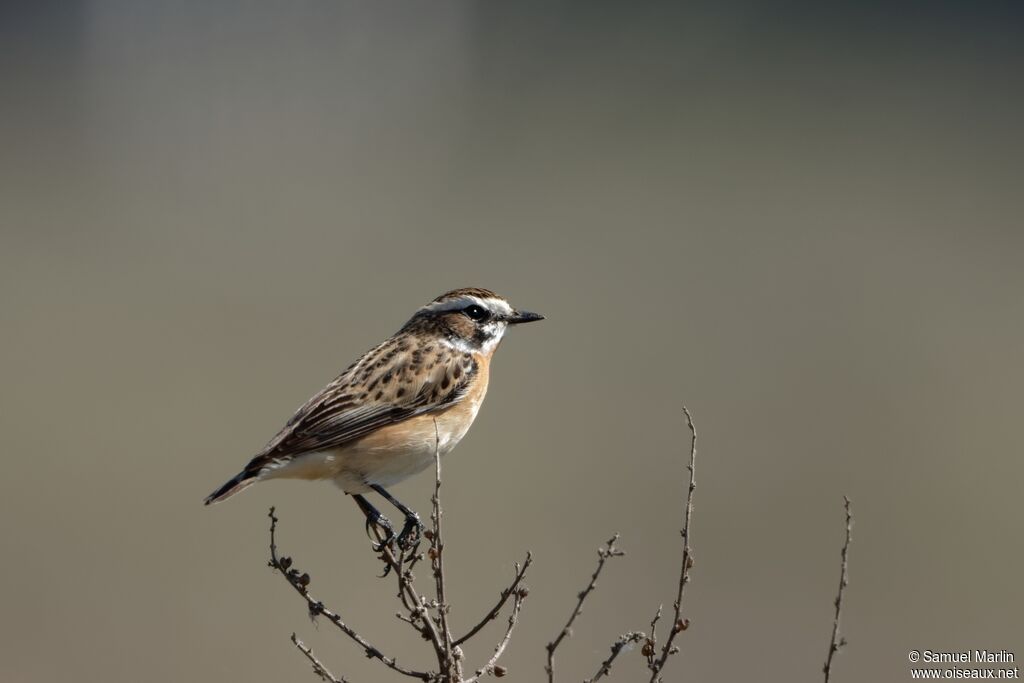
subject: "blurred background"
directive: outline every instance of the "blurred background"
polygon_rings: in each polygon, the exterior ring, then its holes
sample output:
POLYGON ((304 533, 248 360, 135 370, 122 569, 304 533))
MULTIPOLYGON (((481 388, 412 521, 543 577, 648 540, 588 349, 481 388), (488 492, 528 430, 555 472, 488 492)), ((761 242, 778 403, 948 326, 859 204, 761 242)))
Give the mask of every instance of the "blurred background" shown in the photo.
MULTIPOLYGON (((358 509, 329 483, 268 482, 211 509, 200 502, 263 445, 305 399, 434 296, 456 286, 487 286, 549 319, 509 334, 493 366, 490 395, 471 433, 445 462, 449 585, 458 632, 489 607, 528 548, 536 555, 522 621, 505 658, 512 680, 540 680, 544 654, 593 568, 596 548, 615 531, 629 555, 611 564, 557 661, 564 681, 592 675, 620 632, 647 628, 655 609, 675 594, 687 433, 680 406, 691 408, 700 434, 693 544, 696 560, 683 614, 692 620, 666 681, 819 680, 828 642, 842 539, 842 495, 853 498, 855 522, 843 633, 850 641, 835 663, 833 681, 909 681, 909 649, 1024 649, 1020 579, 1024 314, 1022 16, 1019 3, 894 3, 294 2, 3 2, 0 18, 0 414, 5 442, 0 490, 0 681, 314 681, 288 637, 295 630, 335 672, 360 682, 392 678, 326 625, 311 625, 300 600, 267 567, 267 507, 279 507, 281 549, 312 575, 315 592, 374 642, 410 665, 430 666, 431 654, 394 615, 393 584, 378 580, 358 509)), ((425 475, 395 487, 397 497, 426 513, 432 481, 425 475)), ((639 681, 644 665, 638 649, 619 658, 614 678, 639 681)), ((470 667, 486 660, 500 624, 469 649, 470 667)))

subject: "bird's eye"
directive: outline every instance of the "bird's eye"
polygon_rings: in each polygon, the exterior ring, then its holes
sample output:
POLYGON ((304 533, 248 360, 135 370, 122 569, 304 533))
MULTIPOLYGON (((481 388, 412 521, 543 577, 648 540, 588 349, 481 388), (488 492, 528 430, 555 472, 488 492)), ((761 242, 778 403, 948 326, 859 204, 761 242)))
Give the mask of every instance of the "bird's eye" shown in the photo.
POLYGON ((488 311, 482 307, 474 304, 464 309, 464 313, 471 319, 479 322, 487 319, 489 315, 488 311))

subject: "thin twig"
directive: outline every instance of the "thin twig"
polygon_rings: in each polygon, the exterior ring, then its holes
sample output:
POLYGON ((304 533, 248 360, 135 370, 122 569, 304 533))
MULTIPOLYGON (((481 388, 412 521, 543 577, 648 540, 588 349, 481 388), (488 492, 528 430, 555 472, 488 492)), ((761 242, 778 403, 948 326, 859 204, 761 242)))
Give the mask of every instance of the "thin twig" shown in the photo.
MULTIPOLYGON (((697 433, 689 410, 684 405, 683 407, 691 437, 689 461, 687 468, 689 472, 689 482, 687 494, 683 528, 680 532, 683 540, 683 552, 677 593, 674 605, 674 615, 673 622, 661 651, 661 655, 650 667, 652 672, 648 683, 655 683, 660 680, 659 675, 670 655, 678 651, 673 645, 676 636, 688 627, 689 621, 681 618, 682 602, 685 587, 689 582, 689 571, 693 564, 692 553, 690 545, 690 529, 693 506, 692 500, 695 489, 695 468, 697 433)), ((650 638, 655 639, 653 631, 650 638)))
POLYGON ((620 653, 627 645, 637 643, 647 638, 646 634, 642 632, 627 632, 619 637, 611 647, 611 654, 602 664, 600 668, 592 678, 586 680, 584 683, 594 683, 609 673, 612 665, 620 653))
POLYGON ((405 559, 404 550, 397 559, 390 546, 382 543, 383 537, 379 529, 374 526, 373 531, 382 547, 381 556, 397 577, 399 591, 398 596, 410 616, 408 620, 424 638, 430 641, 434 649, 439 665, 443 668, 445 652, 440 633, 436 625, 429 615, 426 605, 426 601, 415 588, 413 581, 413 577, 409 568, 403 566, 405 559), (416 626, 417 620, 422 626, 416 626))
POLYGON ((827 658, 823 668, 825 683, 829 683, 833 657, 846 642, 845 638, 840 638, 837 642, 844 593, 848 583, 848 552, 851 539, 852 516, 850 499, 844 495, 845 521, 845 540, 841 552, 841 573, 838 591, 834 603, 835 609, 833 626, 827 658))
POLYGON ((340 616, 326 607, 323 603, 312 596, 308 589, 310 582, 309 575, 293 568, 291 558, 278 556, 276 542, 276 527, 278 520, 275 514, 275 508, 271 507, 269 513, 270 521, 270 557, 269 566, 280 572, 292 588, 303 597, 306 602, 311 616, 323 615, 342 632, 362 647, 367 657, 378 659, 389 668, 397 672, 410 677, 428 681, 434 679, 434 674, 405 668, 399 665, 394 658, 385 656, 381 651, 372 645, 356 631, 345 623, 340 616))
POLYGON ((462 679, 461 663, 453 659, 453 641, 447 615, 449 608, 446 598, 446 586, 443 559, 444 545, 442 535, 442 513, 440 499, 441 477, 441 458, 439 450, 439 435, 436 417, 434 421, 435 435, 435 489, 432 498, 432 520, 433 532, 430 537, 430 554, 435 581, 438 613, 445 658, 442 671, 449 674, 454 667, 457 681, 462 679))
POLYGON ((499 601, 496 604, 484 618, 464 635, 453 642, 453 646, 459 646, 473 637, 491 621, 495 619, 506 602, 516 591, 532 561, 532 554, 528 552, 522 565, 516 562, 515 569, 515 576, 513 581, 510 586, 501 592, 499 601))
POLYGON ((616 533, 607 543, 605 547, 598 549, 599 561, 587 587, 578 594, 578 600, 568 620, 556 638, 547 644, 547 663, 545 667, 549 683, 554 683, 554 653, 564 638, 571 634, 571 627, 577 617, 581 614, 583 605, 587 597, 594 589, 599 576, 609 558, 621 556, 626 554, 614 545, 620 536, 616 533))
POLYGON ((322 680, 329 681, 329 683, 349 683, 344 677, 339 679, 332 674, 315 656, 310 648, 304 645, 302 641, 298 639, 294 631, 291 636, 291 640, 299 650, 311 663, 314 673, 319 676, 322 680))
POLYGON ((512 632, 518 621, 519 614, 526 595, 525 591, 520 590, 515 592, 511 615, 509 616, 507 629, 503 637, 496 647, 493 655, 484 666, 477 670, 471 678, 467 679, 462 683, 475 683, 483 676, 488 675, 505 676, 505 668, 497 666, 497 661, 502 655, 510 640, 512 632))
POLYGON ((655 672, 655 666, 657 651, 657 624, 661 617, 663 612, 663 605, 660 604, 650 624, 650 635, 647 639, 642 649, 642 654, 646 660, 648 669, 655 672))

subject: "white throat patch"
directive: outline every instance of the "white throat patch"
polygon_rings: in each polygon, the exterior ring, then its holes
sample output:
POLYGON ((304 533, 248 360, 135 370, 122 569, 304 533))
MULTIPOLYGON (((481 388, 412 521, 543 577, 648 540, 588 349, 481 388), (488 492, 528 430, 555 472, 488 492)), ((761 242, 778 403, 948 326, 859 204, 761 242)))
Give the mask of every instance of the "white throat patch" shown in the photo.
POLYGON ((507 323, 503 321, 493 321, 483 326, 484 331, 488 334, 488 338, 482 346, 482 352, 488 355, 495 349, 500 342, 507 328, 507 323))

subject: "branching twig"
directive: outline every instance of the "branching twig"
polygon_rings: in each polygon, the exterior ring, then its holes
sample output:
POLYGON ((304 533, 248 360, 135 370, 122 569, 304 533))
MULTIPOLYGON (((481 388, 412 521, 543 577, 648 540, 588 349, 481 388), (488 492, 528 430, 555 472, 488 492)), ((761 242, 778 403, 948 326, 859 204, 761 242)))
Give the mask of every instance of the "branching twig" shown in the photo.
POLYGON ((825 683, 829 683, 833 657, 846 642, 845 637, 837 640, 844 593, 848 583, 848 552, 851 539, 852 516, 850 499, 844 496, 845 520, 845 540, 841 552, 841 573, 838 591, 834 603, 835 609, 833 626, 827 658, 823 668, 825 683))
POLYGON ((390 545, 382 543, 383 539, 379 529, 373 526, 373 531, 382 547, 381 552, 382 557, 392 571, 396 573, 398 584, 398 597, 409 614, 408 622, 427 640, 431 642, 439 664, 442 668, 445 660, 445 650, 440 632, 427 610, 427 601, 419 594, 414 585, 410 567, 415 563, 416 557, 407 567, 404 550, 396 557, 390 545))
MULTIPOLYGON (((677 594, 674 603, 674 616, 671 628, 657 660, 649 660, 651 675, 648 683, 655 683, 660 680, 659 675, 670 655, 678 651, 673 645, 676 636, 688 627, 690 621, 681 617, 683 593, 689 581, 689 570, 693 566, 692 551, 690 545, 690 527, 693 508, 693 496, 695 489, 695 466, 697 433, 689 410, 683 405, 683 409, 691 436, 689 460, 688 466, 689 478, 683 527, 680 533, 683 540, 683 552, 677 594)), ((656 636, 652 625, 651 641, 655 642, 656 636)))
POLYGON ((571 627, 577 617, 581 614, 583 605, 589 594, 595 589, 597 580, 608 558, 621 556, 626 554, 614 545, 620 536, 616 533, 607 543, 605 547, 598 550, 599 560, 595 571, 585 589, 578 594, 578 601, 565 625, 554 640, 547 644, 547 663, 545 667, 549 683, 554 683, 554 653, 564 638, 571 634, 571 627))
POLYGON ((584 683, 594 683, 609 673, 613 663, 623 649, 630 644, 634 644, 647 639, 646 633, 640 632, 627 632, 619 637, 611 647, 611 654, 602 664, 597 673, 591 678, 586 680, 584 683))
POLYGON ((646 660, 648 669, 654 671, 657 654, 657 624, 662 615, 664 605, 660 605, 650 623, 650 635, 647 639, 642 649, 642 654, 646 660))
POLYGON ((532 564, 532 554, 528 552, 522 565, 516 563, 515 568, 515 576, 513 581, 510 586, 501 592, 499 601, 496 604, 483 618, 479 623, 463 636, 457 639, 453 642, 453 646, 458 646, 467 641, 477 634, 486 624, 495 619, 504 605, 508 598, 514 594, 525 575, 527 568, 532 564))
MULTIPOLYGON (((407 548, 397 547, 391 543, 391 539, 384 534, 379 526, 374 524, 369 527, 377 541, 375 547, 379 550, 380 558, 385 564, 384 576, 392 572, 396 575, 398 591, 397 596, 408 615, 396 614, 399 619, 411 625, 423 638, 431 643, 438 662, 441 680, 451 680, 449 664, 452 660, 449 646, 450 634, 439 628, 440 620, 434 621, 429 612, 429 608, 440 608, 440 600, 429 602, 415 588, 412 569, 422 557, 413 550, 413 555, 407 557, 407 548)), ((431 541, 432 564, 436 559, 437 513, 440 507, 437 500, 432 518, 432 529, 424 533, 431 541)), ((438 461, 437 465, 439 478, 439 440, 435 425, 435 457, 438 461)), ((435 498, 439 495, 435 488, 435 498)), ((438 571, 435 565, 435 576, 438 571)))
POLYGON ((493 674, 500 677, 505 675, 505 668, 497 666, 497 662, 503 653, 511 637, 512 632, 518 621, 518 617, 526 594, 526 590, 517 590, 515 594, 512 610, 506 631, 503 637, 496 647, 493 655, 485 665, 476 671, 474 676, 468 679, 463 683, 476 683, 482 676, 493 674))
POLYGON ((304 645, 302 641, 298 639, 294 631, 291 636, 291 640, 295 645, 311 663, 314 673, 322 679, 331 683, 349 683, 344 677, 339 679, 332 674, 315 656, 310 648, 304 645))
POLYGON ((278 556, 275 536, 278 519, 275 514, 275 508, 271 507, 269 513, 270 521, 270 558, 269 565, 280 573, 294 590, 301 595, 306 602, 311 616, 323 615, 342 632, 362 647, 367 657, 378 659, 389 668, 397 672, 410 677, 428 681, 434 679, 434 674, 405 668, 399 665, 394 658, 386 656, 341 619, 340 615, 327 608, 323 603, 312 596, 308 589, 310 582, 310 575, 292 567, 292 558, 278 556))

